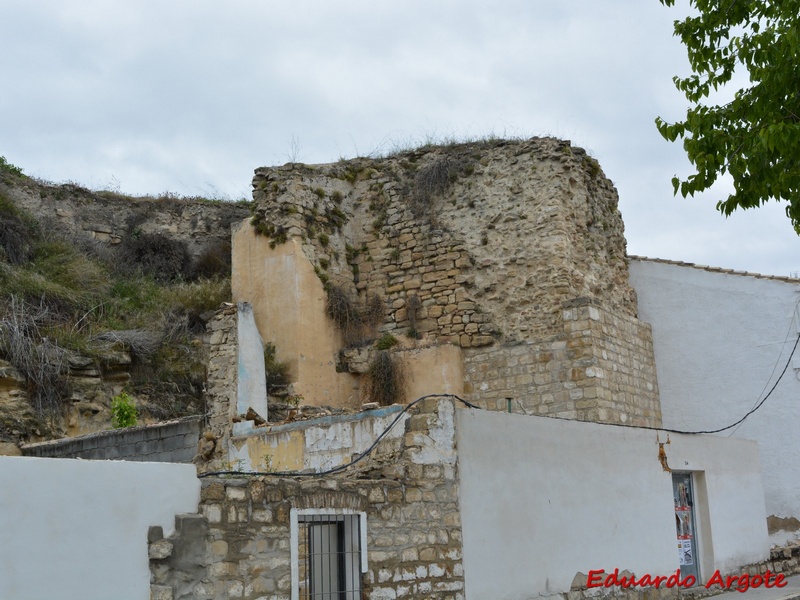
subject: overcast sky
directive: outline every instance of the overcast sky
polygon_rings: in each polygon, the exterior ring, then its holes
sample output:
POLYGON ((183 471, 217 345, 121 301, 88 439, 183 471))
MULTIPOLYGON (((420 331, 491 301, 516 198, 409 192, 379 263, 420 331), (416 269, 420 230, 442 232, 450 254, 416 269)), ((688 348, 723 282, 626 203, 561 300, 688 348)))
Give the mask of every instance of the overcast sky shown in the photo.
POLYGON ((422 143, 432 138, 553 135, 588 149, 618 188, 629 253, 779 275, 800 272, 800 243, 778 203, 725 218, 714 211, 715 202, 727 194, 724 183, 713 195, 691 199, 673 198, 670 178, 690 172, 681 145, 665 142, 655 130, 654 117, 676 120, 684 115, 687 104, 671 83, 672 75, 688 73, 684 49, 672 33, 672 23, 686 8, 665 8, 656 0, 361 1, 173 0, 92 1, 0 0, 0 153, 33 177, 135 194, 179 193, 236 199, 249 196, 253 168, 286 163, 291 157, 314 164, 422 143))

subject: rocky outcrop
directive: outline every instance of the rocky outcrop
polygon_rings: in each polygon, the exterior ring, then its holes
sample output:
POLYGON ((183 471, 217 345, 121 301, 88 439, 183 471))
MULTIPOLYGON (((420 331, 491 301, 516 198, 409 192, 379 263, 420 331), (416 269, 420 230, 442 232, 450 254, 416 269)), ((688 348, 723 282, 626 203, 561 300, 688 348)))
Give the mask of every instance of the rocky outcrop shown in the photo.
POLYGON ((184 243, 191 257, 196 260, 210 251, 228 260, 230 248, 230 225, 248 216, 250 212, 248 202, 227 202, 180 198, 169 194, 159 197, 134 198, 111 192, 94 192, 73 184, 48 185, 25 177, 0 180, 0 193, 30 214, 48 230, 59 233, 71 239, 111 246, 120 245, 127 237, 145 234, 161 234, 173 240, 184 243))

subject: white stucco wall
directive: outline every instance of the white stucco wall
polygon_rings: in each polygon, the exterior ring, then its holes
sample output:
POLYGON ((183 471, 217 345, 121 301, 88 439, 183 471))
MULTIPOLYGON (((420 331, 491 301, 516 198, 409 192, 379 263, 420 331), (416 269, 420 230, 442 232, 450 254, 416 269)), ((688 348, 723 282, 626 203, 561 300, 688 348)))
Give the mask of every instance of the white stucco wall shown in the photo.
POLYGON ((256 324, 252 306, 245 302, 239 302, 237 306, 238 361, 237 366, 237 415, 243 415, 251 408, 264 419, 268 418, 266 379, 263 342, 256 324))
MULTIPOLYGON (((657 435, 665 443, 668 434, 649 430, 486 411, 456 410, 466 598, 470 599, 517 600, 568 591, 577 573, 588 574, 589 570, 627 569, 636 575, 669 575, 679 568, 671 474, 664 471, 658 457, 657 435)), ((765 560, 769 554, 757 445, 753 442, 707 436, 672 435, 665 448, 671 469, 696 472, 701 577, 710 577, 717 568, 729 573, 742 565, 765 560)))
POLYGON ((173 531, 175 514, 197 512, 200 486, 194 465, 17 457, 0 457, 0 598, 18 600, 148 600, 150 584, 147 536, 150 525, 162 525, 166 536, 173 531))
MULTIPOLYGON (((651 323, 664 426, 683 430, 716 429, 736 421, 752 409, 774 383, 785 365, 800 328, 797 305, 800 298, 800 284, 733 274, 710 272, 702 269, 644 260, 631 260, 630 280, 638 295, 640 320, 651 323)), ((800 445, 796 442, 800 427, 800 354, 798 350, 782 380, 766 403, 737 429, 718 434, 759 441, 767 514, 800 519, 800 445)), ((783 532, 772 535, 772 543, 782 543, 799 535, 783 532)))

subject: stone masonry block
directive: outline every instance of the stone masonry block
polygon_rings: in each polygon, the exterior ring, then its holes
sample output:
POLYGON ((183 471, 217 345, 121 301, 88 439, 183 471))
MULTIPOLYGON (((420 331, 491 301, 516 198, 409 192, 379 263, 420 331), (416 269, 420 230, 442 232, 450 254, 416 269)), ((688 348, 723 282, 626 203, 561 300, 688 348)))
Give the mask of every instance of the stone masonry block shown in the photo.
POLYGON ((150 588, 150 600, 173 600, 173 589, 171 586, 151 585, 150 588))

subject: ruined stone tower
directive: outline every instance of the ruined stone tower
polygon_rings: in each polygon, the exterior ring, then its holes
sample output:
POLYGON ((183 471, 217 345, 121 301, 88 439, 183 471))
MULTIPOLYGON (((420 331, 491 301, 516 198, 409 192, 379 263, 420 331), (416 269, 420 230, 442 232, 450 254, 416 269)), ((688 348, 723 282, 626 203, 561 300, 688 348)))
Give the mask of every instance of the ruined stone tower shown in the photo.
POLYGON ((276 345, 279 357, 291 363, 292 392, 308 404, 356 407, 369 396, 370 366, 383 351, 400 365, 405 375, 401 398, 407 401, 426 393, 456 393, 488 409, 615 423, 658 426, 661 420, 650 327, 636 318, 636 296, 629 285, 623 228, 615 190, 594 159, 568 142, 548 138, 476 143, 420 149, 381 159, 357 159, 324 165, 296 165, 257 169, 253 180, 255 213, 233 233, 233 300, 251 302, 261 338, 276 345))

